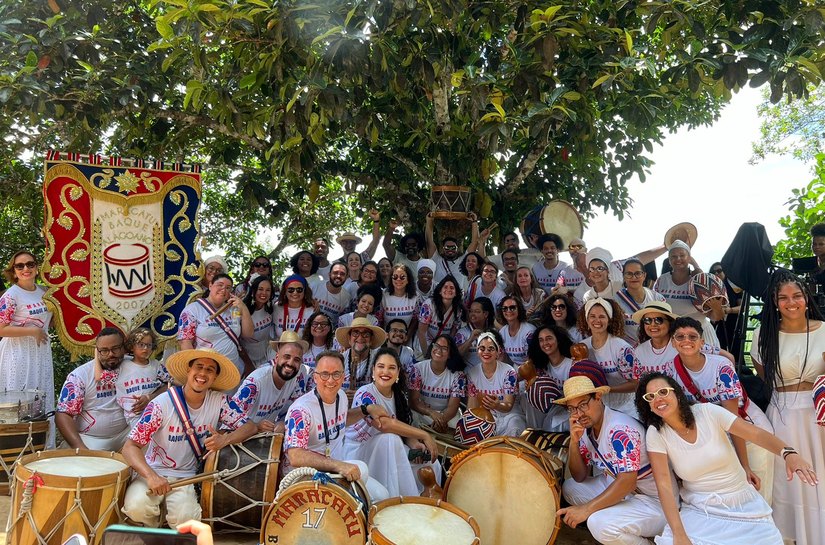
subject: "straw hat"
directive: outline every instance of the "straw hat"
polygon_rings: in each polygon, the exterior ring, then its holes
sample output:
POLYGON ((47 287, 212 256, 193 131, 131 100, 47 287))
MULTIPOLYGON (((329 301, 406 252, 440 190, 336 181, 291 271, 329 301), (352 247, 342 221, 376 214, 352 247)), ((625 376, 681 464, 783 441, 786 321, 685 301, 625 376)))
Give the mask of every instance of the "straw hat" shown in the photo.
POLYGON ((345 232, 340 236, 336 238, 336 242, 340 245, 342 241, 355 241, 356 244, 360 244, 363 239, 359 237, 352 232, 345 232))
POLYGON ((210 388, 219 391, 227 391, 236 388, 240 381, 240 374, 237 368, 229 358, 212 349, 190 349, 173 353, 166 361, 167 370, 178 384, 186 385, 190 362, 202 358, 210 359, 216 362, 218 366, 219 374, 210 388))
POLYGON ((303 351, 306 352, 309 350, 309 343, 302 339, 295 331, 289 330, 285 330, 281 335, 280 339, 275 341, 270 341, 270 346, 277 351, 280 347, 280 345, 287 344, 297 344, 301 346, 303 351))
POLYGON ((698 234, 696 226, 688 222, 684 222, 677 224, 668 229, 664 237, 664 244, 666 248, 670 249, 671 246, 677 239, 682 241, 692 248, 696 241, 698 234))
POLYGON ((642 318, 649 313, 660 313, 675 319, 679 318, 678 314, 673 313, 672 308, 668 303, 659 301, 654 301, 647 304, 641 309, 635 312, 632 316, 632 320, 637 323, 641 323, 642 318))
POLYGON ((610 386, 604 386, 596 387, 588 377, 582 376, 569 377, 564 383, 563 388, 564 397, 554 401, 555 404, 566 405, 569 400, 595 393, 600 393, 604 394, 610 391, 610 386))
POLYGON ((375 349, 383 345, 386 339, 386 332, 381 328, 370 323, 368 319, 359 317, 354 319, 350 326, 340 327, 335 331, 335 336, 339 344, 345 349, 350 348, 349 335, 350 330, 357 328, 366 328, 372 331, 372 340, 370 346, 371 349, 375 349))

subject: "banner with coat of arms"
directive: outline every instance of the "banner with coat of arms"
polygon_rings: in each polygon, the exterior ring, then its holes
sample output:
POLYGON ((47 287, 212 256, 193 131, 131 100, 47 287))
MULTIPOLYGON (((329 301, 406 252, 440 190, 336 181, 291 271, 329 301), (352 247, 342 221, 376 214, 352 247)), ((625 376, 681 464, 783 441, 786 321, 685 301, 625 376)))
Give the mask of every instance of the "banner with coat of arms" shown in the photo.
POLYGON ((202 271, 200 256, 196 249, 199 242, 198 210, 201 197, 200 170, 197 165, 168 164, 49 151, 46 157, 44 185, 46 251, 42 272, 48 289, 44 298, 53 311, 60 340, 74 356, 92 352, 96 336, 104 327, 115 326, 126 332, 139 326, 151 328, 161 342, 176 335, 178 316, 197 288, 202 271))

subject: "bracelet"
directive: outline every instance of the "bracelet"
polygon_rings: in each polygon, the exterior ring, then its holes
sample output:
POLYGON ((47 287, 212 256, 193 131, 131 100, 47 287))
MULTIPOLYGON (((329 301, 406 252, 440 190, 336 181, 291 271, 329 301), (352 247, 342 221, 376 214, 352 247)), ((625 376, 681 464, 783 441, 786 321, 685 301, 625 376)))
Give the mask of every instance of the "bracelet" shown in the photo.
POLYGON ((796 450, 792 447, 787 447, 786 445, 780 452, 781 455, 784 461, 789 455, 794 454, 798 454, 796 450))
POLYGON ((368 410, 366 404, 362 404, 361 406, 360 404, 361 411, 364 416, 369 416, 368 410))

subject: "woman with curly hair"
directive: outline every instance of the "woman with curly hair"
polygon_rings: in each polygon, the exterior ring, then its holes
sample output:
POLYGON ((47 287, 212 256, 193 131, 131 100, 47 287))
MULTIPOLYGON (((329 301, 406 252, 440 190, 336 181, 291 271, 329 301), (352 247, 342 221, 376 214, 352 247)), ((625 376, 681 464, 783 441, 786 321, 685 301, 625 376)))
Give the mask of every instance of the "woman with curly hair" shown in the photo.
POLYGON ((432 297, 421 304, 419 315, 418 337, 420 353, 425 353, 433 339, 444 332, 454 338, 465 321, 466 315, 462 300, 462 293, 457 280, 453 277, 448 275, 435 286, 432 297))
POLYGON ((556 293, 548 296, 541 304, 534 314, 534 318, 533 323, 538 326, 540 324, 550 325, 554 324, 565 329, 574 343, 582 342, 583 336, 577 325, 577 308, 573 299, 569 294, 563 293, 556 293))
POLYGON ((393 266, 391 270, 390 283, 383 295, 382 302, 384 325, 395 319, 403 320, 410 331, 415 331, 417 327, 417 318, 415 313, 418 302, 418 297, 413 274, 408 266, 402 264, 393 266))
POLYGON ((624 316, 618 304, 614 300, 597 297, 587 301, 578 316, 578 327, 586 336, 582 342, 588 347, 589 359, 599 364, 606 375, 611 390, 605 397, 605 404, 613 409, 621 411, 631 416, 637 416, 633 400, 633 393, 636 388, 639 370, 639 364, 633 348, 622 339, 624 332, 624 316))
POLYGON ((461 354, 465 358, 468 368, 477 365, 482 361, 478 358, 477 346, 477 340, 480 334, 484 331, 493 328, 496 314, 494 306, 490 299, 486 297, 477 297, 470 305, 468 312, 468 323, 457 332, 455 340, 461 354))
POLYGON ((477 252, 467 252, 459 265, 459 271, 463 277, 459 277, 458 280, 462 283, 461 288, 464 293, 468 293, 470 285, 478 278, 480 280, 482 268, 486 260, 477 252))
POLYGON ((721 407, 708 403, 691 405, 680 385, 672 378, 661 373, 651 373, 642 377, 635 395, 636 405, 643 424, 647 427, 646 446, 663 510, 668 523, 662 535, 655 539, 658 545, 683 544, 702 545, 744 543, 782 545, 782 538, 771 516, 771 507, 748 481, 731 444, 728 434, 750 441, 782 458, 783 478, 799 477, 798 485, 808 487, 817 484, 817 476, 810 463, 774 435, 747 422, 721 407), (681 480, 681 510, 678 506, 670 467, 681 480))
POLYGON ((286 329, 296 332, 299 336, 302 335, 309 316, 314 310, 315 303, 313 299, 312 292, 305 277, 298 274, 293 274, 285 279, 281 288, 277 304, 274 308, 272 316, 273 320, 274 338, 278 339, 286 329))
MULTIPOLYGON (((785 444, 796 447, 804 458, 813 460, 817 474, 825 474, 825 427, 817 425, 813 396, 814 382, 818 376, 825 374, 825 328, 822 315, 806 285, 787 270, 780 269, 773 273, 769 282, 761 324, 754 333, 751 354, 757 372, 765 381, 772 394, 766 415, 773 425, 776 433, 785 444)), ((825 532, 825 487, 809 488, 783 478, 782 463, 775 459, 773 501, 774 519, 784 539, 796 541, 797 545, 810 545, 821 543, 825 532)))
POLYGON ((334 330, 330 317, 320 311, 315 311, 309 318, 302 337, 308 344, 310 348, 303 354, 303 363, 313 370, 315 369, 318 355, 332 348, 334 336, 334 330))
POLYGON ((366 419, 360 419, 354 424, 347 427, 345 444, 349 450, 348 458, 354 458, 368 464, 370 476, 386 487, 391 497, 419 495, 423 488, 417 481, 417 463, 432 463, 436 476, 440 477, 441 469, 436 459, 438 452, 436 443, 426 431, 412 426, 411 410, 407 401, 407 378, 395 349, 384 347, 377 350, 372 361, 372 382, 358 389, 353 397, 352 408, 374 404, 383 407, 392 418, 382 418, 380 431, 366 419), (417 455, 410 461, 410 451, 416 451, 417 455))

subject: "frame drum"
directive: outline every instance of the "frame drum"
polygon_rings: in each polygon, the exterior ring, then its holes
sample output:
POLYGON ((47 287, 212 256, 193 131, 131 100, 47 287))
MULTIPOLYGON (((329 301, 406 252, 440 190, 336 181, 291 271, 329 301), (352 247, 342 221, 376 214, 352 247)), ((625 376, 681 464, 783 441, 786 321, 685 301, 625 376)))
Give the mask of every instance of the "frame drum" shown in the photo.
POLYGON ((423 543, 445 545, 479 545, 479 525, 470 515, 455 506, 443 501, 424 497, 409 496, 391 498, 377 503, 370 508, 369 545, 417 545, 423 543))
MULTIPOLYGON (((319 477, 326 474, 319 472, 314 479, 304 480, 295 483, 282 491, 267 512, 261 528, 260 541, 261 545, 364 545, 366 541, 366 506, 342 485, 335 481, 325 482, 319 477)), ((366 491, 360 491, 366 496, 366 491)))
POLYGON ((560 526, 560 520, 557 514, 560 503, 560 493, 555 474, 559 462, 527 442, 513 438, 501 436, 483 441, 471 449, 453 457, 447 480, 443 487, 444 499, 470 514, 479 523, 482 545, 549 545, 555 542, 560 526))
POLYGON ((564 251, 572 238, 581 238, 583 234, 583 224, 582 219, 577 210, 567 201, 555 200, 546 205, 533 208, 522 221, 519 228, 525 239, 531 234, 540 235, 554 233, 561 237, 564 247, 557 250, 564 251))
POLYGON ((224 531, 259 532, 265 510, 273 502, 277 490, 283 434, 265 433, 257 435, 238 445, 230 445, 221 449, 208 459, 203 472, 228 470, 229 474, 221 479, 204 481, 201 488, 202 520, 212 526, 215 531, 224 531))
POLYGON ((77 533, 87 537, 90 545, 99 544, 102 540, 103 529, 111 525, 121 522, 120 510, 131 473, 130 467, 119 453, 76 449, 41 452, 23 457, 16 466, 12 488, 12 502, 8 531, 8 542, 17 545, 60 545, 72 535, 77 533))

